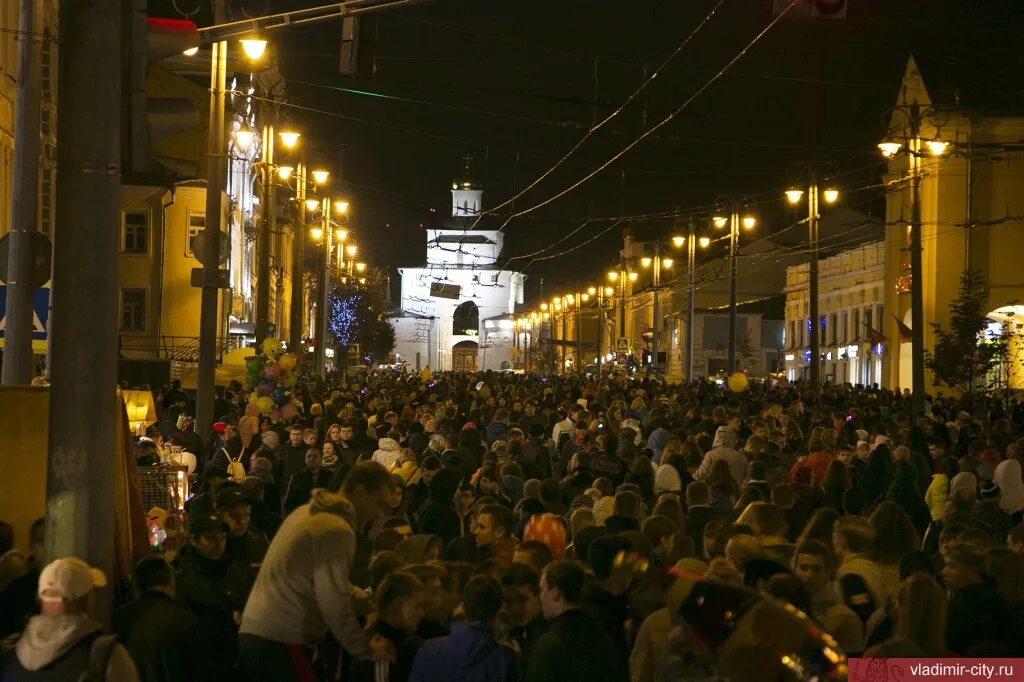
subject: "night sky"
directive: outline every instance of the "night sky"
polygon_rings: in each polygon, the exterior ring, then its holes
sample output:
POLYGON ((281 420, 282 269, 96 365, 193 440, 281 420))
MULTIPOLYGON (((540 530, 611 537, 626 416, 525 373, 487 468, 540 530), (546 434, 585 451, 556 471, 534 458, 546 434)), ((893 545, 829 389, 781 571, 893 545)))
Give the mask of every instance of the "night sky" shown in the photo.
MULTIPOLYGON (((338 76, 340 21, 289 29, 274 36, 292 107, 285 108, 295 125, 317 142, 322 160, 341 172, 353 206, 352 227, 370 262, 391 267, 423 263, 425 247, 424 229, 450 214, 450 182, 461 173, 463 154, 473 154, 475 179, 485 184, 484 208, 493 208, 542 174, 627 97, 675 50, 720 0, 516 0, 439 0, 381 15, 376 48, 377 73, 373 78, 355 79, 338 76)), ((760 235, 792 223, 790 211, 780 205, 780 192, 809 164, 834 174, 851 207, 880 216, 885 201, 877 191, 855 191, 876 181, 883 167, 874 146, 885 133, 884 110, 895 103, 907 57, 912 51, 944 66, 941 87, 995 92, 1020 91, 1024 5, 1017 0, 850 0, 846 20, 782 19, 738 62, 672 120, 577 190, 507 224, 506 257, 541 251, 591 217, 589 226, 541 255, 552 255, 604 233, 572 254, 529 264, 528 299, 543 280, 548 293, 593 275, 615 260, 625 222, 614 226, 608 218, 666 213, 674 208, 707 212, 720 194, 741 194, 761 219, 760 235)), ((722 0, 720 9, 648 87, 558 169, 513 205, 519 211, 544 201, 593 170, 693 96, 772 20, 773 0, 722 0)), ((672 235, 671 219, 655 218, 628 221, 639 238, 672 235)), ((267 5, 261 0, 231 3, 238 19, 243 8, 258 15, 267 5)), ((274 11, 321 5, 317 0, 270 2, 274 11)), ((151 15, 175 16, 169 0, 151 0, 151 15)), ((508 207, 481 221, 488 228, 505 223, 508 207)), ((176 0, 182 9, 198 0, 176 0)), ((210 23, 200 12, 196 23, 210 23)))

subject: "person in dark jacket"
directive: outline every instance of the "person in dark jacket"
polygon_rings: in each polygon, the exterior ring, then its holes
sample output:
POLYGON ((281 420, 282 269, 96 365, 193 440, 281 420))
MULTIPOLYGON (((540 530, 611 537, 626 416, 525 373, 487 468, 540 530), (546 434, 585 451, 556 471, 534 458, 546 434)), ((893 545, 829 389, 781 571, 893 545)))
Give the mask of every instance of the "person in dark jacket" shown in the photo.
MULTIPOLYGON (((598 621, 612 644, 616 662, 613 671, 628 671, 630 650, 625 625, 631 614, 628 590, 631 575, 627 572, 615 570, 616 557, 622 552, 630 552, 633 548, 629 540, 621 536, 610 535, 595 539, 588 548, 588 561, 594 573, 594 579, 584 588, 580 607, 598 621)), ((628 675, 617 677, 608 676, 604 679, 629 679, 628 675)))
POLYGON ((207 662, 216 679, 231 679, 239 667, 238 642, 235 612, 244 601, 228 579, 230 563, 225 556, 229 527, 219 515, 200 515, 191 517, 188 530, 190 539, 173 560, 176 573, 176 602, 198 617, 201 623, 199 634, 216 655, 207 662))
POLYGON ((416 514, 418 527, 418 531, 422 534, 433 535, 440 537, 446 546, 454 539, 460 536, 460 520, 452 505, 455 493, 459 485, 459 475, 452 470, 446 468, 438 472, 430 482, 430 497, 416 514))
POLYGON ((239 488, 246 500, 250 502, 251 516, 251 526, 265 535, 269 541, 275 535, 283 520, 280 514, 276 513, 269 508, 265 501, 265 485, 262 479, 250 475, 239 484, 239 488))
POLYGON ((549 621, 549 629, 536 643, 527 672, 526 682, 590 682, 594 680, 625 680, 629 671, 620 669, 612 644, 598 622, 580 608, 586 577, 582 565, 574 561, 561 560, 548 564, 541 577, 541 602, 544 615, 549 621))
POLYGON ((144 682, 175 682, 182 680, 200 682, 214 679, 208 663, 210 653, 205 650, 206 643, 200 636, 201 623, 194 614, 175 603, 174 569, 161 557, 152 554, 140 560, 133 569, 133 583, 138 598, 115 611, 113 619, 113 630, 134 660, 140 680, 144 682))
POLYGON ((502 616, 505 624, 508 628, 508 638, 518 646, 520 669, 524 674, 529 665, 534 647, 539 639, 548 630, 548 623, 543 614, 540 601, 540 575, 532 566, 520 563, 514 563, 501 574, 501 582, 503 597, 502 616))
POLYGON ((293 474, 289 480, 287 492, 284 499, 283 512, 285 517, 297 508, 309 502, 313 490, 317 488, 328 488, 330 476, 329 472, 321 467, 322 456, 319 450, 311 448, 306 450, 305 457, 305 468, 293 474))
POLYGON ((983 551, 968 543, 957 543, 944 552, 945 560, 941 575, 951 593, 946 621, 946 649, 961 656, 981 655, 973 652, 974 647, 990 652, 992 645, 1000 646, 1007 656, 1024 654, 1024 637, 1017 627, 1013 612, 986 572, 988 558, 983 551))
POLYGON ((306 466, 305 461, 309 447, 303 441, 303 430, 301 426, 293 425, 288 429, 288 441, 281 445, 278 449, 275 469, 274 473, 275 479, 284 483, 290 481, 293 475, 303 470, 306 466))
POLYGON ((517 657, 513 650, 497 643, 494 633, 494 623, 502 606, 502 587, 493 577, 481 575, 470 579, 463 591, 463 606, 467 621, 453 624, 451 635, 427 641, 417 654, 413 664, 410 682, 446 682, 453 679, 462 682, 512 682, 520 679, 517 657))
MULTIPOLYGON (((387 575, 375 590, 377 620, 367 629, 371 636, 380 636, 389 642, 395 653, 395 659, 388 664, 386 679, 390 682, 407 682, 422 641, 415 633, 424 614, 424 587, 421 581, 409 573, 397 572, 387 575)), ((375 661, 358 659, 353 662, 348 678, 356 682, 381 682, 375 675, 375 661)))
POLYGON ((905 461, 896 462, 894 479, 886 494, 886 498, 900 505, 907 512, 919 534, 923 535, 931 521, 931 514, 924 501, 922 492, 918 489, 917 480, 917 472, 913 465, 905 461))

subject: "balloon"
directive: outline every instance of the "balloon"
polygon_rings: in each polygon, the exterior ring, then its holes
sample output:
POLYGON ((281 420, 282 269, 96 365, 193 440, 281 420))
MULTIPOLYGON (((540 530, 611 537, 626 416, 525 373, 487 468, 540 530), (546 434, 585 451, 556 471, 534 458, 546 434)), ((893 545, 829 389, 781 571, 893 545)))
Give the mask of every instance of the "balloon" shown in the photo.
POLYGON ((266 379, 264 379, 259 382, 257 389, 258 396, 264 396, 268 397, 273 395, 274 389, 275 387, 273 383, 266 379))
POLYGON ((282 419, 288 421, 297 416, 299 412, 297 407, 293 404, 289 403, 282 406, 279 411, 282 419))
POLYGON ((282 381, 283 385, 287 388, 294 388, 297 383, 297 375, 293 372, 286 372, 283 374, 282 381))
POLYGON ((727 385, 730 391, 737 393, 743 392, 749 389, 749 379, 745 373, 737 371, 728 377, 727 381, 727 385))
POLYGON ((269 415, 274 407, 273 399, 268 396, 263 396, 257 399, 257 405, 262 415, 269 415))
POLYGON ((292 352, 282 354, 277 361, 282 370, 288 371, 295 368, 297 361, 296 357, 292 352))
POLYGON ((278 388, 274 394, 274 399, 277 405, 281 405, 285 404, 290 400, 289 396, 285 392, 283 388, 278 388))
POLYGON ((248 399, 248 403, 253 404, 255 404, 259 396, 255 391, 249 393, 248 399))
POLYGON ((271 420, 276 423, 280 421, 280 413, 279 411, 275 409, 269 415, 271 420))
POLYGON ((277 362, 271 362, 266 365, 263 370, 263 373, 266 378, 273 381, 277 380, 281 373, 282 368, 277 362))
POLYGON ((281 350, 282 345, 280 339, 269 337, 263 341, 262 350, 266 355, 273 355, 277 353, 281 350))

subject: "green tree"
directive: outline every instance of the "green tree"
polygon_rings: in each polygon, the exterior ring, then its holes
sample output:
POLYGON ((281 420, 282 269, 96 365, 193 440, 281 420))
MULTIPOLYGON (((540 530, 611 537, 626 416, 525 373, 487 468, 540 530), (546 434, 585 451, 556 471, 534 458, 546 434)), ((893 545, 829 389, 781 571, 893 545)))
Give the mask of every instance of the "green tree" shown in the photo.
POLYGON ((328 304, 328 331, 334 337, 336 358, 343 359, 338 363, 341 367, 351 348, 358 343, 360 354, 359 362, 384 363, 396 344, 395 332, 387 317, 390 307, 387 272, 383 269, 368 267, 365 272, 354 275, 332 271, 328 304))
POLYGON ((964 271, 961 276, 958 296, 949 304, 950 318, 948 329, 936 323, 932 324, 936 339, 933 351, 926 351, 925 365, 933 374, 936 383, 950 387, 966 394, 984 392, 989 388, 993 371, 998 365, 1001 357, 1005 355, 1006 340, 1002 335, 988 339, 986 332, 990 321, 986 316, 988 312, 989 289, 980 271, 964 271))

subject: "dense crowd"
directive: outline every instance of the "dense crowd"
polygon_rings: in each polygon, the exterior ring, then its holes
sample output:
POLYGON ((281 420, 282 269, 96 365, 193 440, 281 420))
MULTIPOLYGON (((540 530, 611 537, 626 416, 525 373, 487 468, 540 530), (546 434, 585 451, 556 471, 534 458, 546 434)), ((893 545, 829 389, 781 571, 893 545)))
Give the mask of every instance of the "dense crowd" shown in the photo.
POLYGON ((512 681, 828 678, 836 653, 885 657, 1024 656, 1024 405, 1013 399, 936 397, 921 415, 911 415, 909 396, 879 388, 828 386, 812 397, 806 387, 755 383, 739 394, 708 382, 673 387, 654 380, 573 378, 507 374, 411 376, 375 373, 331 387, 312 383, 296 389, 297 415, 262 415, 240 384, 218 389, 215 430, 208 448, 193 430, 191 398, 176 385, 157 393, 160 420, 137 445, 138 466, 158 466, 172 449, 190 452, 197 485, 187 504, 187 540, 181 547, 142 558, 133 570, 132 596, 116 609, 110 638, 90 616, 92 594, 104 577, 73 557, 40 566, 41 524, 33 531, 33 555, 20 556, 7 525, 0 525, 0 625, 13 643, 0 680, 79 679, 72 671, 99 669, 92 679, 195 680, 512 681), (783 613, 826 654, 811 668, 779 666, 783 613), (745 612, 779 609, 740 628, 745 612), (727 655, 731 639, 743 638, 744 655, 727 655))

